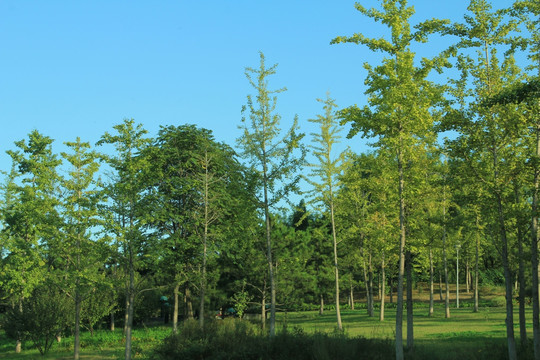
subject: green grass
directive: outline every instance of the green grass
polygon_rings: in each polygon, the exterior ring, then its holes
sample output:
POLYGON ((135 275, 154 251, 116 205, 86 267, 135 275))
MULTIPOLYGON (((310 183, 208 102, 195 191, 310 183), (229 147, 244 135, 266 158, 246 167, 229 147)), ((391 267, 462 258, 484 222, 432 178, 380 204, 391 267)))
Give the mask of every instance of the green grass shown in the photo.
MULTIPOLYGON (((124 357, 124 342, 121 329, 118 329, 114 332, 103 330, 95 332, 92 337, 89 332, 81 332, 81 347, 80 354, 81 359, 95 359, 99 360, 112 359, 120 359, 124 357)), ((33 348, 31 341, 25 342, 22 353, 18 354, 14 352, 14 341, 6 338, 4 333, 0 331, 0 359, 19 359, 23 360, 38 359, 73 359, 73 337, 66 337, 62 339, 61 343, 54 344, 51 350, 44 356, 40 355, 37 349, 33 348)), ((151 348, 163 341, 163 339, 171 333, 171 328, 162 326, 151 327, 138 329, 134 329, 132 336, 133 346, 133 357, 136 359, 145 359, 151 348)))
MULTIPOLYGON (((408 359, 425 358, 452 359, 456 358, 468 359, 470 354, 493 351, 504 354, 504 346, 506 334, 505 323, 505 311, 503 307, 482 308, 479 313, 473 313, 471 308, 451 309, 451 319, 444 319, 444 308, 437 306, 433 317, 427 317, 427 308, 415 308, 414 332, 417 355, 409 355, 408 359), (421 354, 432 354, 436 352, 440 356, 434 357, 421 354)), ((386 309, 386 321, 379 322, 377 311, 374 317, 368 317, 365 310, 344 310, 342 316, 345 334, 351 337, 361 336, 370 339, 393 339, 395 328, 395 309, 386 309)), ((278 313, 277 320, 278 333, 285 330, 290 333, 301 331, 306 334, 325 333, 332 333, 336 327, 335 312, 328 310, 323 316, 314 311, 302 312, 278 313)), ((105 331, 96 331, 93 337, 87 332, 82 332, 81 343, 81 359, 123 359, 124 344, 121 329, 115 332, 105 331)), ((30 342, 25 342, 22 354, 14 354, 14 342, 0 332, 0 359, 72 359, 73 340, 70 336, 63 338, 61 343, 55 344, 47 356, 41 356, 30 342)), ((134 330, 133 339, 134 359, 149 359, 151 349, 162 341, 171 331, 170 327, 157 326, 134 330)), ((515 317, 517 337, 519 333, 516 312, 515 317)), ((532 324, 528 323, 529 337, 532 332, 532 324)), ((406 337, 405 320, 402 334, 406 337)), ((529 311, 526 318, 531 318, 529 311)))

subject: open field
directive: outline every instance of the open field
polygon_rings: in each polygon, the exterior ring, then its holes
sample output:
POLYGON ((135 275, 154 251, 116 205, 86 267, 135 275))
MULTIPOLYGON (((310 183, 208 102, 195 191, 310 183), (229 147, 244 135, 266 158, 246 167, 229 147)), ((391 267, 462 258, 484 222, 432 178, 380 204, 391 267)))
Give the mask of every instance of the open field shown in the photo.
MULTIPOLYGON (((493 351, 498 348, 497 353, 504 354, 505 332, 504 322, 505 314, 503 307, 490 307, 482 308, 479 313, 473 313, 471 307, 464 307, 459 309, 451 308, 451 319, 445 319, 442 305, 438 304, 433 317, 427 317, 427 309, 418 303, 419 307, 415 308, 415 340, 418 347, 417 352, 427 354, 436 352, 445 355, 437 358, 446 359, 458 358, 465 359, 474 353, 493 351)), ((351 337, 360 336, 379 339, 392 339, 394 335, 395 309, 386 309, 386 319, 383 323, 378 320, 378 315, 371 318, 366 315, 366 310, 361 310, 343 310, 342 315, 346 335, 351 337)), ((335 328, 335 312, 328 310, 321 316, 316 312, 304 312, 278 313, 277 331, 286 331, 290 333, 301 332, 308 334, 319 332, 333 332, 335 328)), ((82 342, 81 359, 114 359, 123 358, 123 343, 120 330, 114 333, 106 331, 97 331, 92 338, 89 333, 83 333, 82 342)), ((55 344, 49 354, 42 357, 36 349, 32 349, 30 343, 25 344, 26 348, 22 354, 14 354, 13 343, 2 334, 0 338, 0 359, 68 359, 72 357, 72 338, 65 337, 60 344, 55 344)), ((163 325, 135 330, 134 335, 134 358, 149 359, 150 349, 162 341, 170 332, 170 328, 163 325)), ((520 333, 516 326, 516 335, 520 333)), ((529 330, 533 326, 528 324, 529 330)))

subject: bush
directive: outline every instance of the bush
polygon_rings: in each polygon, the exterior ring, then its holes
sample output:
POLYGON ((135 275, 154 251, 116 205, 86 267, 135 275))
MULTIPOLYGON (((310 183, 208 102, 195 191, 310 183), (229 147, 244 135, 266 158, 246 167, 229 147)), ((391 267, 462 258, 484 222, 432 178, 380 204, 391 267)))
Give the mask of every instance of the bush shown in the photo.
POLYGON ((24 340, 28 339, 32 340, 42 355, 48 352, 55 340, 57 335, 59 335, 69 322, 68 316, 71 314, 71 309, 67 299, 57 288, 48 284, 43 284, 33 291, 32 296, 22 302, 21 310, 17 307, 9 309, 6 313, 2 324, 6 331, 7 336, 13 339, 17 339, 24 340))
POLYGON ((294 328, 291 332, 283 331, 271 339, 256 326, 248 322, 236 319, 226 319, 222 321, 211 321, 203 332, 194 321, 185 322, 181 328, 179 334, 167 337, 164 342, 155 348, 153 356, 158 359, 203 359, 223 360, 227 359, 258 360, 275 360, 296 359, 300 360, 319 359, 356 359, 360 358, 379 359, 393 358, 394 347, 391 342, 386 340, 369 340, 362 338, 350 338, 340 333, 307 335, 298 328, 294 328))

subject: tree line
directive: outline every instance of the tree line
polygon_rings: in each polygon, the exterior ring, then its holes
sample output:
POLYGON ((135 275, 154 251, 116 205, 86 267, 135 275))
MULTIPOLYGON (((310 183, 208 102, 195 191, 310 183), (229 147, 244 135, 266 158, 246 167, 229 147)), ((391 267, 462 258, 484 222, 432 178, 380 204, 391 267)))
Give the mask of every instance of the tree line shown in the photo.
POLYGON ((239 127, 242 131, 235 148, 215 140, 210 130, 191 125, 162 126, 154 138, 141 125, 128 118, 105 133, 94 146, 78 138, 65 144, 69 152, 57 154, 52 151, 53 139, 35 130, 8 152, 13 162, 2 187, 0 296, 3 307, 3 328, 15 340, 18 352, 24 339, 32 339, 43 353, 68 329, 74 336, 74 358, 79 359, 81 326, 91 331, 106 318, 112 330, 121 313, 126 343, 126 359, 131 358, 133 324, 155 315, 161 300, 162 312, 170 314, 174 333, 181 318, 197 317, 200 326, 220 308, 235 308, 240 316, 246 311, 259 311, 261 323, 274 336, 276 311, 318 308, 321 313, 333 302, 338 330, 342 329, 340 306, 355 307, 355 297, 362 288, 370 317, 378 306, 380 320, 384 321, 386 294, 396 299, 396 359, 403 359, 402 320, 406 317, 406 347, 414 348, 413 288, 418 281, 430 283, 429 315, 433 314, 437 276, 446 317, 450 317, 449 284, 453 277, 450 264, 458 254, 466 269, 460 275, 474 301, 473 311, 479 311, 479 285, 483 282, 505 284, 507 317, 506 322, 509 359, 516 359, 513 310, 516 287, 519 307, 520 346, 527 346, 525 304, 532 297, 534 354, 540 359, 538 232, 538 202, 540 142, 538 74, 540 5, 534 1, 516 1, 511 7, 494 11, 486 0, 472 0, 461 23, 435 19, 410 25, 414 9, 404 0, 381 0, 379 9, 355 5, 361 15, 389 27, 389 38, 370 38, 360 33, 333 38, 332 44, 355 43, 384 55, 379 64, 366 64, 366 105, 339 109, 330 95, 320 100, 323 110, 313 121, 318 130, 306 138, 295 117, 289 129, 282 130, 276 98, 285 88, 271 89, 268 82, 278 66, 267 66, 262 52, 258 68, 247 67, 245 75, 254 92, 247 96, 239 127), (372 139, 372 151, 361 154, 335 151, 345 124, 350 124, 349 139, 358 135, 372 139), (449 37, 454 43, 433 58, 417 59, 414 49, 434 37, 449 37), (302 178, 306 184, 300 204, 289 204, 290 195, 301 192, 302 178), (446 76, 444 82, 435 82, 433 72, 446 76), (527 57, 524 66, 516 59, 527 57))

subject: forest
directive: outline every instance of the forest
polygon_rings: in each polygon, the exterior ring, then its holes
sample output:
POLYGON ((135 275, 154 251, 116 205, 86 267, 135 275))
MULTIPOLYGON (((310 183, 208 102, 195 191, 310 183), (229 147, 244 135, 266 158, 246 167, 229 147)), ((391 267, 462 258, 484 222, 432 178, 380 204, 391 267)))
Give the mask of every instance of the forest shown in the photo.
POLYGON ((125 360, 135 357, 133 330, 153 321, 167 322, 171 333, 182 337, 181 323, 194 318, 201 330, 225 315, 255 322, 269 339, 277 336, 276 313, 311 311, 335 314, 335 331, 343 333, 342 309, 355 310, 355 305, 381 321, 395 321, 392 356, 401 360, 414 348, 414 291, 423 283, 430 289, 426 310, 432 316, 438 301, 449 320, 453 308, 467 297, 471 312, 481 312, 482 285, 503 287, 507 359, 517 359, 522 348, 530 347, 535 360, 540 358, 539 262, 540 110, 540 3, 536 0, 517 0, 504 9, 493 9, 487 0, 472 0, 460 24, 434 18, 412 26, 409 20, 415 11, 406 0, 380 0, 378 9, 355 4, 364 21, 380 22, 388 28, 388 38, 369 38, 360 33, 337 36, 329 40, 334 47, 347 42, 384 55, 381 63, 365 63, 366 104, 338 108, 330 93, 320 100, 320 115, 310 121, 318 131, 305 134, 297 119, 284 123, 279 112, 279 95, 286 84, 273 84, 272 77, 280 68, 266 62, 262 51, 259 65, 245 68, 245 79, 252 87, 235 125, 243 132, 234 145, 216 142, 211 130, 191 124, 163 125, 157 134, 150 134, 134 119, 125 119, 104 132, 99 141, 92 145, 81 137, 65 142, 68 152, 54 153, 53 138, 36 129, 7 149, 13 165, 5 170, 0 196, 0 327, 19 354, 31 340, 43 355, 64 336, 73 339, 73 358, 82 358, 81 333, 122 327, 125 360), (418 58, 413 50, 416 43, 429 43, 432 39, 448 38, 452 44, 433 58, 418 58), (370 152, 356 153, 342 146, 359 138, 370 139, 370 152), (385 307, 395 309, 395 319, 385 318, 385 307))

